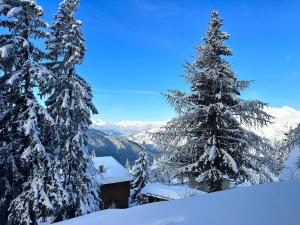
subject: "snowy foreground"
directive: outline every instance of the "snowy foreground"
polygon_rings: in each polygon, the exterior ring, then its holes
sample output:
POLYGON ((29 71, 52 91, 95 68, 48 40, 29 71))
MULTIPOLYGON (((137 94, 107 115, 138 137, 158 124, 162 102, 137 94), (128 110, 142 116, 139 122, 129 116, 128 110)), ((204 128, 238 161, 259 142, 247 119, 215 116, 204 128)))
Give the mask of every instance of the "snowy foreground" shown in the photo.
POLYGON ((122 210, 115 209, 102 211, 55 224, 58 225, 150 225, 300 225, 300 181, 288 181, 278 183, 259 185, 253 187, 239 188, 232 190, 198 196, 180 200, 176 200, 145 205, 122 210))

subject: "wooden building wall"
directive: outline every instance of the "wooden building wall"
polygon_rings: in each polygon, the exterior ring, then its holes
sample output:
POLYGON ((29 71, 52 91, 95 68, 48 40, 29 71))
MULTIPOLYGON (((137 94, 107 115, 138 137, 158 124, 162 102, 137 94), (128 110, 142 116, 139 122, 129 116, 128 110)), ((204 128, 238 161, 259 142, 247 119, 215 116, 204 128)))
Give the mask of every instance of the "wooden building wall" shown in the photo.
POLYGON ((123 208, 128 208, 128 205, 130 193, 130 183, 129 181, 127 182, 116 183, 101 185, 100 188, 100 198, 101 200, 100 205, 101 209, 116 208, 125 209, 123 208))

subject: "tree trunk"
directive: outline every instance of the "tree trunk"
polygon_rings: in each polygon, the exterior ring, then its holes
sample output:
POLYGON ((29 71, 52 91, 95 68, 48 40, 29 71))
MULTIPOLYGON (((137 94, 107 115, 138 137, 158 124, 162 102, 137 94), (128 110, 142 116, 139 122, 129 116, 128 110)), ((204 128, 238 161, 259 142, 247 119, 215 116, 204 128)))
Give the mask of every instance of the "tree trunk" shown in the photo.
POLYGON ((222 191, 222 182, 223 184, 222 180, 216 180, 211 182, 210 183, 210 187, 209 192, 213 192, 222 191))

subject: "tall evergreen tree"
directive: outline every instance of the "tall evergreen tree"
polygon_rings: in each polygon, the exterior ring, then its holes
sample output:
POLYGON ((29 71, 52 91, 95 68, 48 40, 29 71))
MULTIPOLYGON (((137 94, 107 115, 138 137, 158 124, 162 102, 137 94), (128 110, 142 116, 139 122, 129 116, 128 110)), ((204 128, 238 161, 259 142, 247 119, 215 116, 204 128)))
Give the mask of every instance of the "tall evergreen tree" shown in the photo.
MULTIPOLYGON (((173 170, 172 164, 170 164, 168 158, 168 154, 164 154, 159 157, 155 159, 151 167, 153 167, 152 168, 150 172, 150 180, 153 182, 155 182, 167 184, 173 183, 172 182, 174 178, 179 178, 178 174, 173 170)), ((182 180, 178 180, 181 181, 182 183, 182 180)))
POLYGON ((204 44, 197 48, 197 56, 192 64, 187 63, 185 67, 187 80, 190 84, 191 93, 186 93, 176 90, 171 90, 169 94, 164 95, 179 115, 168 123, 164 130, 153 135, 154 139, 162 149, 165 149, 172 153, 169 160, 177 170, 178 175, 184 174, 200 182, 209 182, 210 192, 222 190, 222 179, 228 178, 238 183, 249 181, 255 182, 257 175, 265 180, 272 180, 272 167, 276 164, 270 155, 271 147, 266 141, 247 129, 242 125, 259 127, 268 124, 271 118, 263 109, 267 105, 261 101, 251 100, 242 100, 239 93, 249 86, 250 81, 238 81, 229 64, 223 57, 232 55, 232 50, 223 43, 229 38, 229 34, 221 31, 222 22, 217 11, 212 11, 207 33, 204 39, 204 44))
POLYGON ((286 147, 290 149, 294 147, 296 146, 294 145, 300 145, 300 122, 294 129, 290 129, 288 133, 287 131, 286 137, 285 146, 286 147))
POLYGON ((84 39, 80 29, 82 24, 80 20, 76 20, 75 14, 79 4, 79 0, 65 0, 60 4, 59 11, 51 28, 51 35, 47 42, 47 47, 50 53, 52 59, 48 66, 51 71, 55 74, 54 78, 48 87, 43 90, 43 94, 49 95, 46 105, 49 113, 55 121, 58 132, 58 140, 57 147, 58 151, 57 164, 57 168, 61 171, 61 175, 63 182, 63 186, 68 193, 69 197, 64 209, 59 213, 65 218, 71 218, 91 212, 95 211, 99 209, 99 203, 97 190, 97 186, 91 176, 94 168, 86 149, 87 141, 86 131, 91 123, 90 119, 91 113, 98 113, 92 102, 92 92, 91 88, 84 79, 79 76, 76 71, 76 66, 82 64, 85 53, 84 39))
POLYGON ((14 92, 8 88, 6 81, 11 75, 14 60, 11 51, 14 43, 13 36, 8 29, 13 25, 7 19, 6 14, 13 8, 9 3, 11 2, 2 2, 0 5, 0 27, 6 32, 0 33, 0 107, 0 224, 7 224, 8 210, 10 203, 13 199, 22 182, 22 176, 18 170, 19 166, 19 160, 20 156, 16 150, 19 145, 19 139, 17 137, 16 127, 17 127, 15 122, 11 120, 13 116, 11 108, 18 93, 14 92))
MULTIPOLYGON (((14 189, 21 186, 17 184, 21 177, 16 169, 15 162, 15 156, 12 151, 15 149, 13 145, 13 140, 11 136, 12 132, 8 132, 11 127, 12 123, 8 120, 9 116, 9 110, 7 86, 5 83, 4 74, 0 79, 0 88, 1 92, 0 97, 0 224, 7 224, 8 211, 9 205, 13 198, 14 193, 15 193, 14 189)), ((14 143, 18 143, 17 139, 14 143)))
POLYGON ((143 203, 142 202, 142 198, 140 194, 140 193, 142 189, 149 181, 149 167, 150 165, 148 153, 146 151, 145 143, 144 143, 140 152, 139 153, 138 158, 135 162, 132 168, 132 180, 131 187, 134 193, 133 194, 131 198, 131 199, 139 204, 143 203))
POLYGON ((125 167, 130 173, 131 167, 130 162, 129 162, 128 157, 126 160, 125 167))
POLYGON ((33 0, 29 1, 13 0, 2 0, 0 4, 2 19, 0 24, 7 34, 1 35, 1 69, 4 73, 3 79, 5 90, 5 94, 8 99, 5 105, 8 109, 2 119, 1 130, 4 139, 1 143, 1 169, 9 173, 0 180, 4 180, 5 197, 3 201, 8 210, 5 214, 6 218, 3 224, 11 224, 29 225, 52 220, 55 214, 55 210, 61 206, 61 198, 63 191, 60 187, 60 183, 53 169, 52 147, 49 142, 50 137, 48 132, 53 123, 52 119, 40 105, 33 91, 42 84, 46 83, 51 73, 37 62, 44 58, 45 54, 33 44, 33 40, 45 38, 47 34, 44 30, 47 25, 41 18, 43 14, 42 8, 33 0), (2 160, 5 156, 4 165, 2 160))

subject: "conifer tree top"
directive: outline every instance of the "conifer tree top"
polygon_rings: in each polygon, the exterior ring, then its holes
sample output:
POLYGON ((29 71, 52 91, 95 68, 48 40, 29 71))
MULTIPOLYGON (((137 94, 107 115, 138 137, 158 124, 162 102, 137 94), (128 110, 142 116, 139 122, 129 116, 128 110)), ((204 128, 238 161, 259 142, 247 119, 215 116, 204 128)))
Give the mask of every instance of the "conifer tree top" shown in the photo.
POLYGON ((223 41, 228 40, 230 36, 228 33, 220 31, 223 24, 223 20, 219 17, 219 13, 215 10, 211 13, 211 16, 207 33, 205 37, 204 36, 205 45, 212 48, 209 49, 215 53, 215 54, 220 55, 232 55, 232 52, 230 48, 222 44, 223 41))

